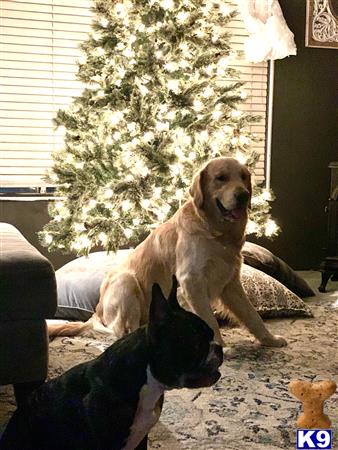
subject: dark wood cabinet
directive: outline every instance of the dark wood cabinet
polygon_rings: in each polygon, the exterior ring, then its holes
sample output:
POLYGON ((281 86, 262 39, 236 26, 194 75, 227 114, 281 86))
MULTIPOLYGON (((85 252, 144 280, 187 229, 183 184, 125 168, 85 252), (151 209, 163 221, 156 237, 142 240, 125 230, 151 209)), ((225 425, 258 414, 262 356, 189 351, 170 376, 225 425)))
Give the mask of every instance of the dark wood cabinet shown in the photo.
POLYGON ((327 282, 331 278, 338 281, 338 161, 329 163, 329 166, 331 172, 330 195, 326 209, 328 221, 327 230, 326 258, 321 262, 320 269, 322 273, 322 280, 319 289, 320 292, 325 292, 327 282))

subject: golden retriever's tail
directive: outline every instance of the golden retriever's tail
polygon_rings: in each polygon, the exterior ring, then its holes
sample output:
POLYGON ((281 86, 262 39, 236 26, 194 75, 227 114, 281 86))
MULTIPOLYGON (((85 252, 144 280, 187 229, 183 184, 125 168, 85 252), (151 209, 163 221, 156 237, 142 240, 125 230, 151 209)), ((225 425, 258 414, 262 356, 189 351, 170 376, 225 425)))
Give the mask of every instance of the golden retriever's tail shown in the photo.
POLYGON ((47 325, 48 335, 51 337, 62 336, 66 336, 70 337, 80 335, 84 332, 88 330, 93 329, 93 322, 91 318, 86 322, 72 322, 56 320, 47 320, 47 325))
POLYGON ((84 322, 77 321, 71 322, 64 320, 46 320, 48 333, 49 337, 66 336, 71 337, 83 334, 85 332, 91 330, 102 333, 107 334, 115 334, 112 330, 104 325, 97 314, 95 312, 88 321, 84 322))

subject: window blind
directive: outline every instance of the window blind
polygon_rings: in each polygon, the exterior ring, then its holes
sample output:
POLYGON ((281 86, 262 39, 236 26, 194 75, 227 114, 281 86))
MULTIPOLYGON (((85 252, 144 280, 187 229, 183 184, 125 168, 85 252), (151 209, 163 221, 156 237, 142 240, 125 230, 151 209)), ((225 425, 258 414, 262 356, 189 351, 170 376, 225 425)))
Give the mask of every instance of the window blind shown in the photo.
MULTIPOLYGON (((45 170, 52 165, 51 153, 63 146, 63 137, 54 127, 52 120, 58 109, 67 107, 71 102, 73 97, 79 96, 84 87, 76 79, 77 65, 76 61, 82 55, 77 45, 87 38, 87 34, 91 29, 91 0, 78 0, 71 2, 67 0, 1 0, 0 5, 0 98, 0 184, 4 187, 44 187, 46 184, 43 178, 45 170)), ((247 100, 240 109, 263 116, 262 123, 251 125, 251 131, 261 137, 262 141, 254 144, 261 155, 256 174, 259 181, 264 179, 265 127, 267 88, 267 63, 252 64, 240 59, 233 64, 241 71, 241 79, 246 82, 247 100)), ((234 50, 242 50, 247 33, 241 20, 238 16, 230 25, 234 50)))
POLYGON ((62 136, 55 130, 52 120, 59 108, 64 108, 72 101, 72 97, 81 94, 82 86, 74 77, 77 70, 76 60, 81 55, 77 45, 86 38, 90 28, 91 21, 90 0, 70 2, 66 0, 10 0, 1 0, 0 74, 0 151, 1 157, 0 177, 2 186, 32 186, 37 187, 46 185, 43 179, 46 168, 52 164, 51 152, 62 146, 62 136))

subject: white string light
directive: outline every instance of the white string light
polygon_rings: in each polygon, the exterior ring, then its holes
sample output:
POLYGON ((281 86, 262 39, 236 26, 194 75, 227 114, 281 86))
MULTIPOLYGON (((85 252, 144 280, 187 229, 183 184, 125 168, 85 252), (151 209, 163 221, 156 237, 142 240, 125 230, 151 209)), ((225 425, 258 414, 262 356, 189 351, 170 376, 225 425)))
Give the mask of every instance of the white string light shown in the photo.
POLYGON ((265 225, 265 235, 269 237, 273 235, 277 232, 278 228, 277 224, 272 219, 268 219, 265 225))

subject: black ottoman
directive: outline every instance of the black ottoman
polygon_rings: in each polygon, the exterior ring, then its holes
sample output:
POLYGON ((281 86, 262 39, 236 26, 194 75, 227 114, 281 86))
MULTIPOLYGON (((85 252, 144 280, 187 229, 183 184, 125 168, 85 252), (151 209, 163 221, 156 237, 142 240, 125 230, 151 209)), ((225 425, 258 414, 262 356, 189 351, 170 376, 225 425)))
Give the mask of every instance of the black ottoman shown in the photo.
POLYGON ((45 319, 54 317, 57 302, 55 273, 52 264, 30 244, 14 226, 0 222, 0 360, 0 384, 13 384, 18 403, 27 391, 35 387, 46 379, 48 365, 48 340, 45 319))

